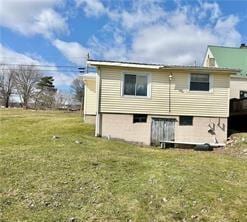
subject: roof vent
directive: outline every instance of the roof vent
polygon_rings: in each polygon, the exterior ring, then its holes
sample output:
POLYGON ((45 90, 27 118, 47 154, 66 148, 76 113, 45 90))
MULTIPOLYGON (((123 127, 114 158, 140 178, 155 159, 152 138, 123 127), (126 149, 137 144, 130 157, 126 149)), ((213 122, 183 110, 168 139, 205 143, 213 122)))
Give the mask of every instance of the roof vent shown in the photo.
POLYGON ((242 43, 240 46, 240 48, 247 48, 247 44, 246 46, 245 43, 242 43))

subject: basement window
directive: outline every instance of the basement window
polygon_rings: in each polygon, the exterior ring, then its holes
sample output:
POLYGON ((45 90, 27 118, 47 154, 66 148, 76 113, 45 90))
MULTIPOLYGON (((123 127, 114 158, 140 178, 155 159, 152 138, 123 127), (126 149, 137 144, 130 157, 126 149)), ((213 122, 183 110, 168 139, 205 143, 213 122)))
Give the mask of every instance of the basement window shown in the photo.
POLYGON ((179 119, 179 125, 187 126, 185 125, 189 126, 187 125, 193 125, 193 117, 191 116, 180 116, 179 119))
POLYGON ((133 123, 142 123, 140 122, 144 123, 142 122, 147 122, 147 114, 134 114, 133 117, 133 123))
POLYGON ((210 86, 209 79, 209 74, 191 74, 190 79, 190 91, 209 91, 210 86))

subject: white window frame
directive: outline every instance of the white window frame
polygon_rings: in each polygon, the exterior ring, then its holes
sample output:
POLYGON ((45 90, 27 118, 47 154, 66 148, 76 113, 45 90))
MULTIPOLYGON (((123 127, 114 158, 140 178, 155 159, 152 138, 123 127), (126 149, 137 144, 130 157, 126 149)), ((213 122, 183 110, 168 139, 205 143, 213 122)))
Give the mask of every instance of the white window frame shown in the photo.
POLYGON ((151 73, 147 73, 130 71, 124 71, 123 73, 122 71, 121 86, 121 91, 120 93, 122 97, 133 98, 142 98, 146 99, 149 98, 150 100, 151 96, 151 73), (130 95, 124 95, 124 79, 125 75, 131 75, 142 76, 146 76, 147 78, 147 96, 130 95))
POLYGON ((213 83, 214 81, 213 74, 207 73, 190 73, 188 76, 188 92, 193 93, 204 93, 202 94, 209 93, 213 93, 213 87, 214 87, 213 83), (208 91, 196 90, 190 90, 191 76, 193 74, 199 74, 197 75, 204 74, 208 74, 209 76, 209 89, 208 91))

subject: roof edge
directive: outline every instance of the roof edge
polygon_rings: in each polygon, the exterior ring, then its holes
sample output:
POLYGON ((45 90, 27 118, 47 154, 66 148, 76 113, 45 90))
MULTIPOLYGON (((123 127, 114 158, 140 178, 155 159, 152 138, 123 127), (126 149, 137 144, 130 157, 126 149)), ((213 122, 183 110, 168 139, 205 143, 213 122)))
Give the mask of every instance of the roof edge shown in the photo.
POLYGON ((120 67, 139 68, 157 69, 172 70, 182 70, 201 71, 207 71, 224 72, 228 72, 229 74, 233 74, 237 73, 241 71, 240 69, 226 68, 211 67, 195 66, 191 66, 171 65, 154 64, 140 63, 128 62, 105 60, 88 60, 87 63, 88 65, 95 66, 115 66, 120 67))
POLYGON ((208 45, 208 49, 210 47, 225 48, 236 49, 246 49, 244 48, 236 47, 230 46, 226 46, 212 45, 208 45))
POLYGON ((162 65, 156 64, 137 63, 131 62, 126 62, 114 61, 108 60, 110 61, 102 60, 88 60, 87 63, 88 65, 95 66, 115 66, 124 67, 141 68, 145 68, 158 69, 162 67, 162 65))

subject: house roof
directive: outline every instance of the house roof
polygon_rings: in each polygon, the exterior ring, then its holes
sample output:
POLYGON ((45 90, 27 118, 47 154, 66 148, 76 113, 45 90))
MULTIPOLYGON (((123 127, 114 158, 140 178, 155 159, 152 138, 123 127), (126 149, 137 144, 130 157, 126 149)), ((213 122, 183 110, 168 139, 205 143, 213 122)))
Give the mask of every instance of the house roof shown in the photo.
POLYGON ((239 73, 239 75, 246 77, 247 77, 247 49, 246 47, 240 48, 232 47, 214 46, 210 45, 208 47, 213 55, 215 59, 218 66, 218 67, 231 68, 237 68, 242 70, 239 73))
POLYGON ((235 74, 240 71, 239 69, 231 68, 219 68, 213 67, 193 66, 187 66, 171 65, 146 63, 130 62, 121 61, 101 60, 93 60, 91 59, 87 61, 87 64, 93 66, 114 66, 118 67, 137 68, 157 69, 174 70, 179 70, 198 71, 203 71, 208 72, 206 71, 222 72, 226 72, 231 74, 235 74))

